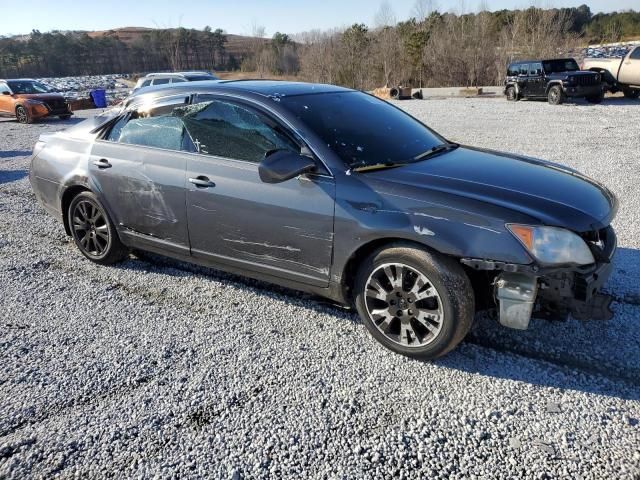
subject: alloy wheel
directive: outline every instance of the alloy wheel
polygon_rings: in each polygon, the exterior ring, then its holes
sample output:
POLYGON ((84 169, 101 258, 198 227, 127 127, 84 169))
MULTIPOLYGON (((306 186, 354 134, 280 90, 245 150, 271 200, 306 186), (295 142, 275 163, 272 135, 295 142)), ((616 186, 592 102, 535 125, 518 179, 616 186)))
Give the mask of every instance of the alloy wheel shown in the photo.
POLYGON ((24 107, 20 106, 16 108, 16 117, 19 123, 23 123, 24 124, 28 123, 28 115, 24 107))
POLYGON ((434 341, 442 329, 444 317, 440 295, 433 284, 426 275, 412 267, 401 263, 389 263, 378 266, 371 274, 366 282, 365 301, 367 313, 378 330, 391 341, 401 346, 411 348, 423 347, 434 341))
POLYGON ((88 255, 92 257, 100 257, 105 254, 110 244, 110 233, 105 215, 99 207, 89 200, 82 200, 75 205, 72 218, 72 230, 79 246, 88 255))

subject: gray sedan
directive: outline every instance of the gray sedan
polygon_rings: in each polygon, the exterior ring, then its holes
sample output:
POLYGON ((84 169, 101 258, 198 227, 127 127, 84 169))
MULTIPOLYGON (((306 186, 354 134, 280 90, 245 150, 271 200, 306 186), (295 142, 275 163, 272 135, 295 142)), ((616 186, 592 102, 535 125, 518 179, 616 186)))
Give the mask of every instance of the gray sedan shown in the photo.
POLYGON ((608 189, 574 171, 541 160, 460 146, 445 139, 395 106, 361 92, 328 85, 262 81, 183 83, 131 97, 124 108, 90 119, 56 135, 42 135, 33 152, 30 179, 39 202, 61 221, 84 257, 103 265, 124 259, 133 247, 318 294, 356 308, 372 335, 391 350, 414 357, 433 358, 453 349, 467 333, 477 309, 496 309, 499 322, 508 327, 525 329, 536 310, 549 318, 609 318, 609 298, 598 291, 608 276, 616 242, 610 223, 617 210, 617 201, 608 189))

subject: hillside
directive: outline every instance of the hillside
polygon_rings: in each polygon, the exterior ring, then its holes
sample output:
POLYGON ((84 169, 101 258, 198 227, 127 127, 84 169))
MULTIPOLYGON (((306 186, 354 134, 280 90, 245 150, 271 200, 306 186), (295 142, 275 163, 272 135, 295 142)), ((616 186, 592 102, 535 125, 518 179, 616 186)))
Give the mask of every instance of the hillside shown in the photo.
MULTIPOLYGON (((109 30, 95 31, 85 32, 92 38, 110 37, 117 39, 128 45, 130 45, 141 39, 145 34, 149 34, 157 29, 145 27, 123 27, 109 30)), ((254 37, 232 34, 226 34, 226 40, 225 48, 228 54, 241 58, 249 54, 252 42, 256 42, 254 37)), ((178 29, 167 29, 173 31, 178 29)), ((264 39, 265 43, 269 40, 264 39)))

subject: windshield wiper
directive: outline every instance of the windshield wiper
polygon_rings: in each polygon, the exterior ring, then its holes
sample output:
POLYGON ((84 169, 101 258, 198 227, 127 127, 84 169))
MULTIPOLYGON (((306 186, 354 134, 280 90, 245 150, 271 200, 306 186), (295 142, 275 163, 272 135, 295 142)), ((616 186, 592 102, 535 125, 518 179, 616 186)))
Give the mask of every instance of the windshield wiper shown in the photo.
POLYGON ((360 172, 392 168, 401 166, 406 165, 406 162, 384 162, 368 165, 352 166, 351 170, 355 172, 360 172))
POLYGON ((444 152, 458 148, 460 144, 452 143, 447 143, 435 146, 428 150, 412 158, 415 161, 419 161, 436 155, 444 152))

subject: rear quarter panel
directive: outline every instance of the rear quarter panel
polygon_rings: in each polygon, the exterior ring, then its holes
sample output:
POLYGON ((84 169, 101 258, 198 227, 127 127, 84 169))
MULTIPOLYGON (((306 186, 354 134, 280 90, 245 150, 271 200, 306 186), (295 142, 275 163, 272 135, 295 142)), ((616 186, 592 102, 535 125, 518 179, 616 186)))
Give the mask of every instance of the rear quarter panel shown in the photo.
POLYGON ((36 145, 30 168, 30 180, 37 199, 50 212, 61 217, 61 200, 64 190, 68 187, 74 185, 81 185, 88 186, 87 169, 87 163, 92 143, 84 139, 79 139, 61 136, 54 136, 45 138, 46 142, 38 152, 39 145, 36 145))

